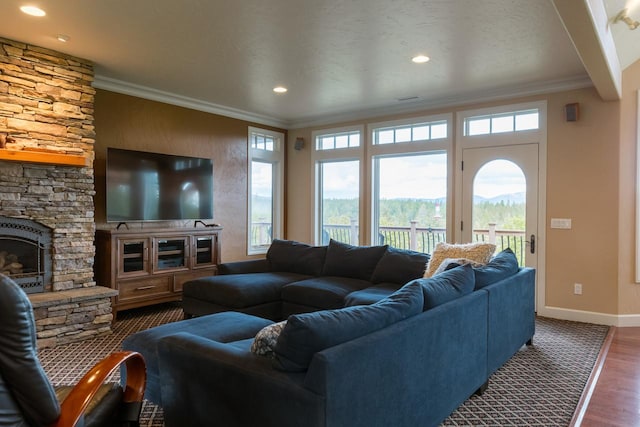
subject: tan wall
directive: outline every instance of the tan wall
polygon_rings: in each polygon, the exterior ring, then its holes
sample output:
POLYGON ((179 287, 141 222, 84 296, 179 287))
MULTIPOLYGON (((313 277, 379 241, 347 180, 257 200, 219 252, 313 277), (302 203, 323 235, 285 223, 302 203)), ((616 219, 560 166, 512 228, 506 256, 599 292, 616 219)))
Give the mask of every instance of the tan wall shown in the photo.
POLYGON ((635 241, 635 231, 636 175, 636 146, 639 137, 637 133, 638 119, 638 90, 640 90, 640 61, 638 61, 625 70, 623 74, 623 98, 621 104, 620 148, 619 199, 619 255, 618 310, 620 314, 635 314, 640 313, 640 284, 635 284, 635 258, 636 254, 635 241))
MULTIPOLYGON (((222 261, 246 260, 247 206, 247 173, 248 169, 247 146, 248 126, 252 125, 281 132, 285 131, 230 118, 101 90, 96 92, 95 107, 96 143, 95 147, 96 195, 96 223, 98 227, 105 227, 105 169, 106 147, 113 147, 170 154, 212 158, 214 162, 214 221, 224 227, 222 242, 222 261)), ((140 224, 131 224, 134 228, 140 224)), ((194 223, 188 221, 189 227, 194 223)))
MULTIPOLYGON (((459 111, 490 106, 544 100, 548 102, 547 216, 547 225, 551 217, 572 218, 573 229, 569 230, 546 229, 546 306, 605 313, 616 313, 618 304, 617 289, 618 265, 618 199, 620 102, 601 102, 594 89, 589 88, 541 96, 515 99, 505 101, 463 106, 458 108, 431 110, 410 114, 414 116, 459 111), (580 121, 571 123, 564 121, 564 104, 580 102, 580 121), (573 286, 575 282, 583 284, 583 296, 573 295, 573 286)), ((288 189, 290 200, 296 200, 288 208, 287 238, 312 242, 311 196, 312 192, 311 137, 312 128, 291 130, 290 138, 303 137, 307 143, 304 150, 296 152, 289 149, 289 170, 288 189)), ((403 117, 396 115, 359 121, 360 125, 403 117)), ((640 302, 629 310, 640 313, 640 302)), ((453 208, 448 221, 452 222, 453 208)), ((328 127, 342 126, 347 123, 333 125, 328 127)))

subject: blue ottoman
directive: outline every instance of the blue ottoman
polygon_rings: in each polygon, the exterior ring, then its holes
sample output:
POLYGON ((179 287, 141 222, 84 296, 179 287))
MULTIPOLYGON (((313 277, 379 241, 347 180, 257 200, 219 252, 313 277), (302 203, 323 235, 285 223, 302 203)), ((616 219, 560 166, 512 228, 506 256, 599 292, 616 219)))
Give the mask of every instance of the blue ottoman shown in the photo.
POLYGON ((237 312, 222 312, 154 327, 131 335, 124 340, 122 346, 124 350, 136 351, 142 354, 146 362, 147 372, 147 382, 145 394, 145 398, 161 406, 161 396, 159 368, 157 353, 157 343, 161 338, 181 332, 187 333, 224 343, 253 338, 262 328, 274 322, 269 320, 237 312))

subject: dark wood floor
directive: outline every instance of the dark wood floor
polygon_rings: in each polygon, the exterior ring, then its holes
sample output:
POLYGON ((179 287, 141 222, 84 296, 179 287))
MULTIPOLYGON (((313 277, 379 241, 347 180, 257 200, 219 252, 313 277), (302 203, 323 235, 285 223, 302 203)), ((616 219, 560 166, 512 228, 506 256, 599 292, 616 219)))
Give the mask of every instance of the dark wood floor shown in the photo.
POLYGON ((571 425, 584 427, 601 426, 622 426, 627 427, 640 426, 640 327, 632 327, 618 328, 612 327, 609 332, 600 355, 573 419, 571 425))

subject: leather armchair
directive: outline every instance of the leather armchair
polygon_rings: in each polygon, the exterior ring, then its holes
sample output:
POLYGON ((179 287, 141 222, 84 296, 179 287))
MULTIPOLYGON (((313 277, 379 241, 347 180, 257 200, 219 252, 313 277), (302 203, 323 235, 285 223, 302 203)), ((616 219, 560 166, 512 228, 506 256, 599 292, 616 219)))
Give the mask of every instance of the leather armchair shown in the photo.
POLYGON ((13 280, 0 274, 0 425, 5 426, 118 426, 122 425, 137 426, 146 382, 146 372, 144 358, 137 352, 119 352, 111 354, 97 364, 73 387, 54 388, 46 376, 37 355, 35 323, 31 304, 26 294, 13 280), (105 379, 123 364, 126 366, 126 383, 123 387, 117 384, 105 384, 105 379))

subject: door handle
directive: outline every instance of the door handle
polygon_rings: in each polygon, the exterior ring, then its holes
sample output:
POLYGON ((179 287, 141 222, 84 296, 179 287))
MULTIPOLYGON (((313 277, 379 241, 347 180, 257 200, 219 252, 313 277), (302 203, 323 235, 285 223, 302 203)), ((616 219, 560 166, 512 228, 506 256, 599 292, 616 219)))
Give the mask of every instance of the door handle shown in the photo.
POLYGON ((526 244, 527 242, 530 246, 530 253, 533 254, 535 253, 535 244, 536 246, 535 239, 535 235, 533 234, 531 234, 530 239, 529 241, 525 241, 526 244))

